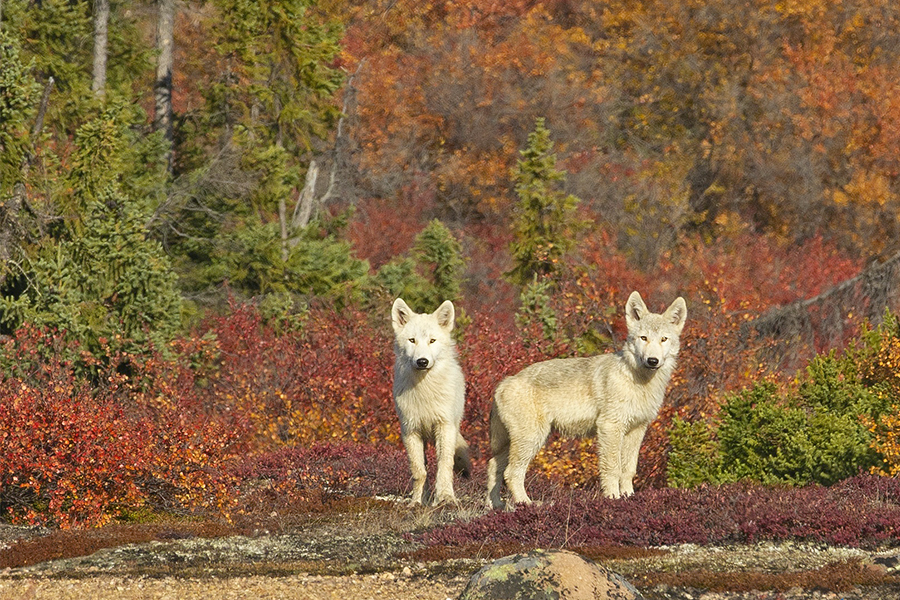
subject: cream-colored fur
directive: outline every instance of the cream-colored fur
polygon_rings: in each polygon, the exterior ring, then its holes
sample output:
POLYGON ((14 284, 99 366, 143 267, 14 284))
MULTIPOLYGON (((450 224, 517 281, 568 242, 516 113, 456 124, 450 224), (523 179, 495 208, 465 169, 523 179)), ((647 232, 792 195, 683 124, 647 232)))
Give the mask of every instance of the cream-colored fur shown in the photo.
POLYGON ((434 500, 435 504, 456 501, 453 486, 453 473, 454 467, 467 477, 471 467, 468 455, 468 446, 460 432, 460 425, 464 412, 465 384, 451 332, 455 322, 455 310, 451 301, 445 301, 433 314, 416 314, 402 299, 398 298, 392 306, 392 323, 395 334, 395 361, 393 391, 395 407, 400 421, 402 439, 409 458, 413 484, 411 502, 423 503, 426 479, 425 444, 431 442, 435 444, 437 461, 434 500))
POLYGON ((534 364, 500 382, 495 392, 490 421, 492 457, 488 465, 488 504, 496 508, 502 506, 501 484, 505 481, 514 503, 531 503, 524 486, 526 470, 553 430, 570 437, 596 437, 601 485, 605 495, 614 498, 632 494, 640 446, 647 428, 656 417, 662 405, 665 391, 674 368, 679 346, 679 338, 687 316, 686 303, 678 297, 663 314, 650 313, 637 291, 630 295, 626 307, 627 339, 621 352, 586 358, 555 359, 534 364))

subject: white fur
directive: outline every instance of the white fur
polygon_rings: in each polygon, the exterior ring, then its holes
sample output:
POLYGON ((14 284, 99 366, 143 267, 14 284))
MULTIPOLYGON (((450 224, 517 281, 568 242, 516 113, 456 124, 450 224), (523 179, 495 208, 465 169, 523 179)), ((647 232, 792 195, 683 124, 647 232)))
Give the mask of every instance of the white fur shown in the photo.
POLYGON ((395 407, 400 421, 402 439, 408 454, 413 482, 412 503, 422 503, 426 481, 425 444, 432 441, 435 445, 437 461, 434 503, 454 502, 453 477, 454 461, 466 475, 469 468, 468 447, 460 432, 460 425, 464 412, 465 384, 451 332, 455 322, 455 310, 451 301, 445 301, 433 314, 416 314, 402 299, 398 298, 392 306, 392 323, 395 334, 395 361, 393 391, 395 407))
POLYGON ((663 314, 650 313, 637 291, 630 295, 626 307, 627 339, 621 352, 587 358, 556 359, 537 363, 502 381, 496 389, 491 414, 491 444, 493 456, 488 465, 488 503, 495 508, 503 505, 500 494, 501 483, 505 481, 514 503, 531 503, 523 485, 526 470, 553 430, 570 437, 596 437, 601 483, 605 495, 614 498, 632 494, 640 446, 647 428, 656 417, 663 402, 665 391, 675 366, 680 337, 687 315, 686 304, 682 298, 677 298, 663 314))

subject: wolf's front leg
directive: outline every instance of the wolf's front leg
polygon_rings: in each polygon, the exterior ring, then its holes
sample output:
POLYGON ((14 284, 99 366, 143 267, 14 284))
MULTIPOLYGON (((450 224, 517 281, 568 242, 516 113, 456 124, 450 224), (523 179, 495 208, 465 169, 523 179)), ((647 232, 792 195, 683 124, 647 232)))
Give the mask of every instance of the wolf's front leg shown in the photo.
POLYGON ((597 429, 597 447, 599 474, 604 495, 609 498, 619 498, 622 493, 620 486, 622 471, 622 449, 624 434, 623 428, 615 423, 599 423, 597 429))
POLYGON ((409 460, 413 486, 411 502, 415 504, 422 504, 427 474, 425 462, 425 451, 423 437, 417 432, 403 434, 402 440, 407 452, 409 460))
POLYGON ((434 504, 440 504, 448 502, 455 503, 456 499, 453 488, 453 470, 457 441, 458 426, 452 423, 443 423, 436 426, 435 439, 435 445, 437 461, 434 504))
POLYGON ((629 496, 633 494, 633 480, 636 474, 638 460, 640 447, 648 425, 645 425, 632 430, 626 434, 623 439, 622 452, 622 473, 619 485, 622 496, 629 496))

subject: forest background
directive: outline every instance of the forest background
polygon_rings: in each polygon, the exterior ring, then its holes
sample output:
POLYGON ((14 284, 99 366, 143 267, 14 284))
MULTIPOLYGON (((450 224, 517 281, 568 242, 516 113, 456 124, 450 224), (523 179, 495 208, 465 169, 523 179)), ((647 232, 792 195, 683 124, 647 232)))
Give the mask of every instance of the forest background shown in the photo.
MULTIPOLYGON (((897 473, 900 346, 896 318, 900 240, 900 6, 887 0, 612 2, 519 0, 458 2, 305 0, 109 2, 1 0, 0 15, 0 326, 3 340, 0 398, 0 509, 13 521, 98 524, 141 506, 235 511, 251 460, 290 461, 282 449, 300 446, 364 456, 400 445, 390 394, 392 356, 388 306, 399 295, 423 312, 450 298, 460 309, 458 342, 468 383, 465 431, 481 469, 488 455, 487 418, 491 392, 502 377, 537 359, 610 351, 622 343, 624 299, 636 288, 657 311, 682 294, 690 307, 680 365, 664 409, 642 449, 640 487, 737 481, 829 483, 863 472, 897 473)), ((554 440, 535 462, 546 481, 590 490, 597 483, 589 443, 554 440)), ((294 467, 276 491, 290 495, 326 485, 346 485, 353 472, 294 467)))

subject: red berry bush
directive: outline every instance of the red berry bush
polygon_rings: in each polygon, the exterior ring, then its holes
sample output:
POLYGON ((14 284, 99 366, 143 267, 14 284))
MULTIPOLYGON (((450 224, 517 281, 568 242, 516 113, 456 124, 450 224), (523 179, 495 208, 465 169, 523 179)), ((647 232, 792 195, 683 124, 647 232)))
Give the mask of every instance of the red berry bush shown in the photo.
POLYGON ((543 505, 520 506, 515 512, 493 512, 466 523, 456 523, 422 533, 417 540, 426 546, 463 546, 480 541, 486 543, 516 543, 531 547, 608 546, 656 546, 688 543, 714 545, 768 541, 798 541, 868 548, 896 545, 900 531, 900 481, 862 474, 832 487, 813 486, 803 487, 763 486, 744 484, 697 488, 693 490, 653 489, 643 491, 630 498, 615 500, 599 498, 597 493, 567 493, 562 490, 548 491, 543 505))
MULTIPOLYGON (((243 452, 244 431, 240 419, 210 409, 195 392, 194 372, 184 366, 183 353, 197 349, 178 343, 168 350, 174 358, 164 358, 157 352, 144 357, 116 355, 105 366, 85 355, 80 364, 64 358, 40 358, 48 345, 61 351, 62 337, 25 327, 3 344, 3 361, 17 363, 0 382, 0 508, 13 522, 54 524, 64 527, 102 524, 125 511, 146 505, 178 510, 203 508, 226 513, 233 500, 235 480, 228 472, 227 465, 243 452)), ((59 351, 56 356, 78 356, 77 348, 67 345, 67 352, 59 351)))

